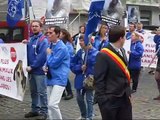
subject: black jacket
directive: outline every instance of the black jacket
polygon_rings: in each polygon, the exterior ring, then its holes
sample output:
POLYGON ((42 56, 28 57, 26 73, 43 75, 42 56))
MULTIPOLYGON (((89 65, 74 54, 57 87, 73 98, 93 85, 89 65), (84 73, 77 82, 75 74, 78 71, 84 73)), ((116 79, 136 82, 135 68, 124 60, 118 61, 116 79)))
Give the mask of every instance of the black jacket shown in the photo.
MULTIPOLYGON (((103 102, 107 100, 108 98, 113 97, 121 97, 125 94, 128 96, 130 96, 131 92, 129 83, 126 76, 125 75, 118 65, 106 54, 101 52, 99 52, 96 58, 95 71, 95 77, 94 75, 95 83, 95 90, 97 99, 101 100, 103 102)), ((120 57, 125 64, 127 65, 127 60, 124 49, 121 49, 122 55, 123 53, 123 58, 110 44, 106 47, 109 49, 120 57)))

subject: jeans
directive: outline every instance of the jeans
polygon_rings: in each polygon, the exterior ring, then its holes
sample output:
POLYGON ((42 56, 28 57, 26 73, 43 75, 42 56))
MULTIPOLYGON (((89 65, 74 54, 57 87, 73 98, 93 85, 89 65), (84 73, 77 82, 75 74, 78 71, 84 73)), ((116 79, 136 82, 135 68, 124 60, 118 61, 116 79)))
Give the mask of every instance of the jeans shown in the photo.
POLYGON ((63 92, 65 88, 65 87, 57 85, 53 85, 55 86, 49 86, 47 87, 48 101, 48 111, 49 119, 51 120, 55 119, 57 120, 62 119, 62 116, 58 105, 60 102, 63 92))
POLYGON ((48 111, 47 104, 47 86, 46 84, 45 75, 40 75, 30 74, 30 81, 29 79, 30 87, 31 94, 32 104, 32 112, 36 112, 42 114, 47 115, 48 111))
POLYGON ((81 117, 86 118, 92 119, 93 113, 93 97, 94 99, 93 94, 93 90, 86 90, 83 89, 75 91, 77 92, 77 102, 81 113, 81 117), (86 94, 86 101, 85 103, 84 97, 86 94))

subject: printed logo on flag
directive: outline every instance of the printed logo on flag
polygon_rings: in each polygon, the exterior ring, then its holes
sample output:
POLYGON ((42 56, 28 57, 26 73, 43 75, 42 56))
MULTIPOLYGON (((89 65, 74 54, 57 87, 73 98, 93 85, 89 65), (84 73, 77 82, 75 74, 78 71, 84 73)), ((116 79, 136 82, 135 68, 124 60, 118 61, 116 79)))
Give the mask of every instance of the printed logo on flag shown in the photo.
POLYGON ((24 1, 20 0, 8 0, 8 4, 7 19, 7 24, 8 22, 9 26, 13 26, 12 27, 16 25, 16 24, 22 17, 22 2, 24 1))
POLYGON ((10 16, 11 17, 15 17, 16 14, 18 10, 18 4, 22 1, 20 0, 11 0, 8 5, 8 13, 10 16))

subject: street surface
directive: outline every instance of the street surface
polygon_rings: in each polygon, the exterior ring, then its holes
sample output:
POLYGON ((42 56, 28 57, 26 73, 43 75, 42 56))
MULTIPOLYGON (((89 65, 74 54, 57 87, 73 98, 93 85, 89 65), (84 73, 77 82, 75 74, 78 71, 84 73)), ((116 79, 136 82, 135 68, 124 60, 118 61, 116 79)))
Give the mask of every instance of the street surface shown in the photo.
MULTIPOLYGON (((152 99, 158 95, 158 92, 155 80, 154 79, 154 75, 149 75, 147 69, 144 69, 141 73, 138 90, 137 89, 137 93, 134 93, 132 96, 133 114, 133 118, 138 120, 139 119, 160 119, 160 101, 155 101, 152 99)), ((24 119, 24 114, 29 111, 30 111, 30 104, 31 102, 29 90, 27 90, 25 96, 24 101, 22 102, 3 96, 0 97, 0 119, 16 119, 16 120, 20 119, 24 119)), ((77 119, 80 115, 77 103, 75 97, 73 99, 66 101, 62 99, 60 103, 60 108, 62 113, 63 119, 77 119)), ((95 110, 95 115, 94 119, 101 119, 101 116, 97 105, 94 106, 95 110)), ((72 87, 73 85, 73 75, 71 75, 72 87)), ((73 91, 75 95, 75 91, 73 87, 73 91)))

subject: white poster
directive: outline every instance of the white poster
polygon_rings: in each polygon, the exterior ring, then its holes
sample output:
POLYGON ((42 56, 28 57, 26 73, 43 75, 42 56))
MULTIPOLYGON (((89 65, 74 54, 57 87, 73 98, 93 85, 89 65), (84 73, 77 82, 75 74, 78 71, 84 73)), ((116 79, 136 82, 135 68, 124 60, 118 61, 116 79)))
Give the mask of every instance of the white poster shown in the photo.
POLYGON ((155 52, 156 48, 155 50, 156 47, 154 46, 156 46, 153 40, 154 38, 154 34, 149 33, 145 33, 144 36, 144 40, 143 45, 144 47, 144 51, 142 59, 142 66, 147 67, 148 67, 151 62, 152 62, 151 66, 149 67, 156 68, 157 59, 156 57, 153 61, 153 59, 155 55, 156 50, 155 52))
MULTIPOLYGON (((146 32, 143 37, 144 37, 144 42, 142 44, 144 48, 144 51, 143 56, 141 60, 142 61, 142 65, 140 66, 146 67, 150 66, 148 65, 151 64, 150 67, 152 68, 156 68, 157 58, 157 57, 154 59, 153 59, 155 55, 155 46, 156 46, 153 40, 154 39, 154 35, 156 34, 151 34, 150 32, 146 32)), ((124 50, 125 48, 126 52, 129 50, 130 50, 131 40, 126 40, 124 46, 124 50)), ((127 58, 129 57, 127 53, 127 58)))
POLYGON ((27 49, 25 44, 19 43, 14 43, 12 44, 0 44, 0 94, 16 99, 22 101, 23 99, 26 88, 27 82, 27 75, 28 75, 26 71, 27 63, 27 49))
POLYGON ((132 40, 125 40, 124 46, 123 46, 125 50, 127 58, 128 61, 129 59, 129 54, 126 52, 130 51, 131 41, 132 40))
POLYGON ((140 18, 139 11, 139 6, 128 6, 128 23, 132 23, 130 22, 135 23, 139 22, 139 16, 140 18))
POLYGON ((45 14, 46 18, 48 18, 61 17, 65 17, 69 15, 70 9, 70 7, 71 3, 70 5, 70 0, 48 0, 47 4, 46 15, 45 14))

